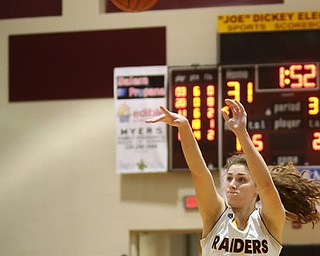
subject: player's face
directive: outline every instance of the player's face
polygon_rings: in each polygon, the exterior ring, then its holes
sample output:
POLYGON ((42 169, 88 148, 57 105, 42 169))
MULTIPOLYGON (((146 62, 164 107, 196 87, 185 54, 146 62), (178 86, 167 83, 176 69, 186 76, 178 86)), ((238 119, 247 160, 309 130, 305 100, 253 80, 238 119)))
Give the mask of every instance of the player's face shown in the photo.
POLYGON ((258 195, 257 188, 247 169, 247 167, 242 165, 236 164, 238 165, 232 165, 229 169, 225 175, 224 185, 224 189, 228 203, 231 207, 235 207, 239 208, 244 207, 249 204, 252 204, 252 202, 255 202, 258 195))

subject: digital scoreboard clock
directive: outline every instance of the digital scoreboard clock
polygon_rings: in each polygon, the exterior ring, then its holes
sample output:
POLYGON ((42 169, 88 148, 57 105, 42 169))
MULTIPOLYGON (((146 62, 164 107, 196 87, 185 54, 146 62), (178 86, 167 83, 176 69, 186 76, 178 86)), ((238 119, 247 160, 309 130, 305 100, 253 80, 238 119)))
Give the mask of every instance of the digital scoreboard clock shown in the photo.
MULTIPOLYGON (((193 130, 195 136, 202 151, 208 167, 212 170, 218 168, 218 119, 217 121, 219 88, 218 83, 218 68, 214 66, 196 66, 194 67, 173 67, 169 68, 169 108, 174 112, 179 113, 188 118, 193 130)), ((169 153, 170 151, 169 166, 170 170, 188 170, 181 147, 178 131, 177 127, 169 127, 169 153)))
MULTIPOLYGON (((302 63, 258 64, 186 67, 175 67, 169 68, 169 109, 186 116, 189 120, 206 162, 211 170, 222 167, 225 163, 227 158, 233 153, 242 149, 234 135, 224 124, 220 115, 220 108, 224 106, 224 98, 240 100, 245 107, 248 114, 247 128, 254 144, 268 164, 275 164, 291 162, 298 166, 320 166, 320 101, 319 62, 314 62, 302 63)), ((188 170, 187 166, 182 152, 177 129, 169 127, 169 150, 170 154, 169 165, 170 170, 188 170)))
MULTIPOLYGON (((288 64, 279 64, 222 66, 221 75, 221 99, 228 98, 240 100, 245 107, 248 115, 248 120, 247 127, 253 142, 268 164, 275 164, 291 162, 298 166, 311 165, 320 165, 320 99, 319 76, 319 63, 290 63, 288 64)), ((241 150, 241 147, 232 132, 230 132, 225 125, 222 130, 222 154, 223 164, 225 164, 226 158, 233 152, 241 150)))

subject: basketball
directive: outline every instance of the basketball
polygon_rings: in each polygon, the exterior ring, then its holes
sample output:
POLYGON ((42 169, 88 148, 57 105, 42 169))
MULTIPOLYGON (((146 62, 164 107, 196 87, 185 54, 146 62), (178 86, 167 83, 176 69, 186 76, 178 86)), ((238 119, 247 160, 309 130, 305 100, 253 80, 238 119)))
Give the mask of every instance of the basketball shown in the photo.
POLYGON ((138 12, 145 11, 149 9, 155 5, 158 1, 159 0, 111 0, 112 3, 117 7, 123 11, 128 12, 138 12))

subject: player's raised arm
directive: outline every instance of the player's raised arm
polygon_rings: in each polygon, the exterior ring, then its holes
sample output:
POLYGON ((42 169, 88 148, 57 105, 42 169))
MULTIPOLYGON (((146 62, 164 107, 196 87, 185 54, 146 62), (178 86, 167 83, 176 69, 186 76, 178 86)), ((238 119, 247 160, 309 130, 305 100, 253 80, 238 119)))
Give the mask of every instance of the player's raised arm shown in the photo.
POLYGON ((189 123, 187 118, 179 114, 168 111, 164 106, 159 106, 163 113, 163 114, 157 117, 146 120, 146 123, 164 122, 169 125, 177 127, 179 131, 181 140, 181 144, 185 159, 191 172, 196 192, 198 206, 203 222, 203 236, 207 235, 216 221, 224 210, 225 206, 224 200, 217 192, 212 175, 208 169, 189 123))
POLYGON ((257 186, 262 207, 261 210, 262 217, 270 232, 281 242, 282 231, 285 221, 285 211, 283 206, 277 189, 274 184, 268 168, 263 158, 254 146, 246 128, 247 115, 243 106, 239 101, 226 99, 225 102, 230 108, 232 113, 232 117, 228 116, 226 112, 222 110, 223 117, 228 126, 234 133, 237 137, 241 145, 243 151, 245 155, 249 171, 252 178, 257 186))

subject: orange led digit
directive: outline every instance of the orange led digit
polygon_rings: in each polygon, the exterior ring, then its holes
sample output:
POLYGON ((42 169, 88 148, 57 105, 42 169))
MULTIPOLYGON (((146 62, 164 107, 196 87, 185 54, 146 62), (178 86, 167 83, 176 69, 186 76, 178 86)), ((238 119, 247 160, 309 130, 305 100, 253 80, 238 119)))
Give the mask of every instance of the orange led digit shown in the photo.
POLYGON ((248 103, 252 103, 253 101, 253 84, 252 82, 248 82, 247 85, 247 101, 248 103))
POLYGON ((264 147, 264 142, 263 144, 262 137, 263 137, 262 134, 253 134, 252 137, 253 144, 254 144, 256 148, 259 152, 263 151, 264 147))
POLYGON ((281 66, 279 69, 279 84, 280 88, 284 88, 286 84, 284 83, 285 77, 285 67, 281 66))
POLYGON ((223 108, 221 109, 225 111, 227 115, 230 115, 230 108, 227 106, 223 106, 225 107, 221 107, 223 108))
POLYGON ((207 140, 210 141, 214 141, 215 139, 215 131, 213 129, 209 129, 207 132, 207 140))
POLYGON ((177 86, 175 89, 175 97, 179 97, 178 98, 182 97, 186 97, 187 95, 187 87, 185 86, 177 86))
POLYGON ((193 98, 193 107, 201 107, 201 98, 200 97, 197 97, 193 98))
POLYGON ((308 99, 309 103, 308 105, 309 109, 308 113, 310 114, 308 115, 316 115, 320 112, 319 111, 320 106, 319 99, 318 97, 309 97, 308 99))
POLYGON ((290 77, 289 79, 288 76, 290 76, 291 72, 290 69, 286 69, 284 66, 280 66, 282 67, 279 67, 279 86, 280 88, 284 88, 291 83, 290 77))
POLYGON ((215 89, 214 85, 208 85, 207 88, 207 96, 214 96, 215 94, 215 89))
POLYGON ((240 85, 239 81, 228 81, 227 84, 228 87, 232 87, 235 89, 231 90, 228 90, 227 94, 229 97, 233 97, 233 99, 240 100, 240 85))
POLYGON ((216 120, 212 119, 211 118, 209 127, 212 129, 216 128, 215 127, 215 121, 216 120))
POLYGON ((201 140, 201 131, 200 130, 196 130, 193 132, 195 137, 198 141, 201 140))
POLYGON ((305 88, 314 88, 316 87, 316 83, 313 81, 309 81, 311 80, 315 78, 316 78, 317 74, 316 65, 312 64, 306 64, 305 66, 304 64, 304 69, 311 72, 305 74, 303 77, 303 83, 305 88))
POLYGON ((214 107, 215 105, 215 98, 213 97, 207 97, 207 106, 210 107, 214 107))
POLYGON ((175 108, 178 109, 186 108, 187 106, 187 99, 185 98, 176 98, 175 101, 175 108))
POLYGON ((193 119, 191 125, 194 130, 200 130, 201 128, 201 120, 199 119, 193 119))
POLYGON ((297 80, 297 82, 295 82, 291 83, 291 88, 302 88, 303 86, 303 75, 300 73, 296 73, 301 70, 302 70, 302 65, 291 65, 290 68, 290 78, 293 79, 297 80))
POLYGON ((178 109, 178 114, 183 115, 181 116, 187 117, 187 109, 178 109))
POLYGON ((312 149, 316 151, 320 151, 320 132, 314 132, 313 134, 313 138, 314 138, 312 142, 312 149))
POLYGON ((207 107, 207 118, 210 119, 214 118, 214 116, 215 112, 213 107, 209 107, 208 109, 207 107))
POLYGON ((236 151, 239 152, 243 149, 242 148, 238 138, 236 138, 236 151))
POLYGON ((200 86, 196 85, 198 86, 194 86, 193 89, 193 96, 196 97, 200 97, 201 95, 201 91, 200 86))
POLYGON ((194 108, 193 111, 193 118, 198 119, 201 117, 201 112, 200 108, 194 108))

